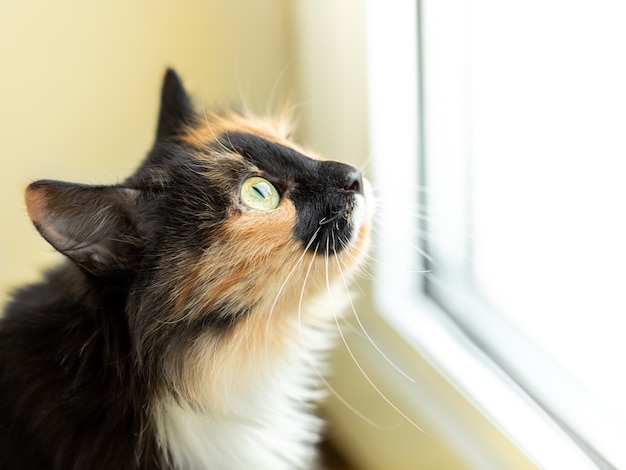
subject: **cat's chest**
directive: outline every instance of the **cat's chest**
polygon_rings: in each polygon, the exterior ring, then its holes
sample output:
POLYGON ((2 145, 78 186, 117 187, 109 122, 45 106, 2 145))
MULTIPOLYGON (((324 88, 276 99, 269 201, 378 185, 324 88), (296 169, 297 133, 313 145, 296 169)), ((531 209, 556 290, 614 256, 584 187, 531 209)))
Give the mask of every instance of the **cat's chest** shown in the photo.
POLYGON ((259 470, 307 470, 314 467, 315 449, 323 422, 311 413, 311 405, 321 397, 319 393, 302 384, 312 384, 304 377, 310 374, 301 365, 300 369, 268 384, 254 384, 238 403, 237 408, 227 415, 214 415, 196 411, 170 400, 160 403, 155 414, 159 443, 169 454, 170 463, 177 470, 205 470, 209 469, 232 470, 254 469, 259 470))
POLYGON ((212 469, 235 470, 251 469, 266 470, 310 469, 314 458, 314 452, 312 446, 317 440, 320 424, 317 419, 304 413, 293 410, 287 413, 273 414, 266 413, 262 416, 251 416, 247 418, 230 419, 222 417, 209 417, 172 405, 162 418, 162 445, 169 450, 171 462, 176 470, 201 470, 212 469))

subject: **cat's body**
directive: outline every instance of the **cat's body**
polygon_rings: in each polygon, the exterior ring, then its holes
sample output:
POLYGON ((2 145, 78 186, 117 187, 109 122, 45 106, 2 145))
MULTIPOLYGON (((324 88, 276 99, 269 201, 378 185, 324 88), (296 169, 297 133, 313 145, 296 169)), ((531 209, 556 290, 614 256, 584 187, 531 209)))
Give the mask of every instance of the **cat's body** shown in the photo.
POLYGON ((156 143, 140 169, 120 185, 88 186, 48 181, 32 183, 25 196, 30 217, 43 236, 70 261, 49 273, 44 281, 17 291, 0 321, 0 469, 233 469, 310 469, 316 465, 315 445, 322 425, 312 412, 317 399, 320 362, 341 304, 334 290, 342 288, 366 250, 369 230, 369 211, 359 171, 347 165, 310 158, 289 141, 283 126, 233 113, 200 117, 193 109, 176 75, 170 71, 165 78, 156 143))

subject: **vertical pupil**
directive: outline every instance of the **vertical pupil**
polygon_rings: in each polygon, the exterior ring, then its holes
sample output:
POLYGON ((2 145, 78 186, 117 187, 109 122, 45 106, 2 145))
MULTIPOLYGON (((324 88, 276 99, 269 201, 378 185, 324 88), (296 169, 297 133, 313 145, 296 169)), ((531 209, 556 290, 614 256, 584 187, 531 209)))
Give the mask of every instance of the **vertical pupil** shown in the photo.
POLYGON ((267 196, 267 185, 263 184, 264 183, 260 183, 252 187, 255 192, 262 198, 266 198, 267 196))

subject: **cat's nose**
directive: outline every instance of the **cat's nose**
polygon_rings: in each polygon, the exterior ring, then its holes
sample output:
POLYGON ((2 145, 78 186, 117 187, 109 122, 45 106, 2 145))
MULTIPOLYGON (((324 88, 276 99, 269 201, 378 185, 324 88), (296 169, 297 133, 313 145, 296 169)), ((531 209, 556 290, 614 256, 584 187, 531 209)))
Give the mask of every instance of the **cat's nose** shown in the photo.
POLYGON ((342 163, 330 161, 323 162, 324 170, 327 175, 328 181, 334 183, 338 189, 351 193, 363 194, 363 180, 361 171, 353 166, 342 163))
POLYGON ((344 189, 346 191, 361 194, 363 193, 363 183, 362 174, 360 170, 351 166, 350 169, 346 174, 341 189, 344 189))

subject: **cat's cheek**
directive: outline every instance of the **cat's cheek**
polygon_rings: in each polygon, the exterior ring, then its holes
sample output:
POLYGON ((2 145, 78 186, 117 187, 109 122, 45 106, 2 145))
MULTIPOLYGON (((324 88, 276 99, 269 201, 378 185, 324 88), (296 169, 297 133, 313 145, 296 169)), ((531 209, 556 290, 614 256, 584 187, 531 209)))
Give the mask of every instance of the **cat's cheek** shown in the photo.
POLYGON ((247 247, 252 251, 278 250, 286 243, 292 242, 296 223, 296 208, 290 200, 286 199, 280 203, 278 208, 268 211, 257 210, 244 208, 239 215, 224 224, 225 233, 234 241, 236 240, 240 243, 232 246, 236 249, 247 247))

